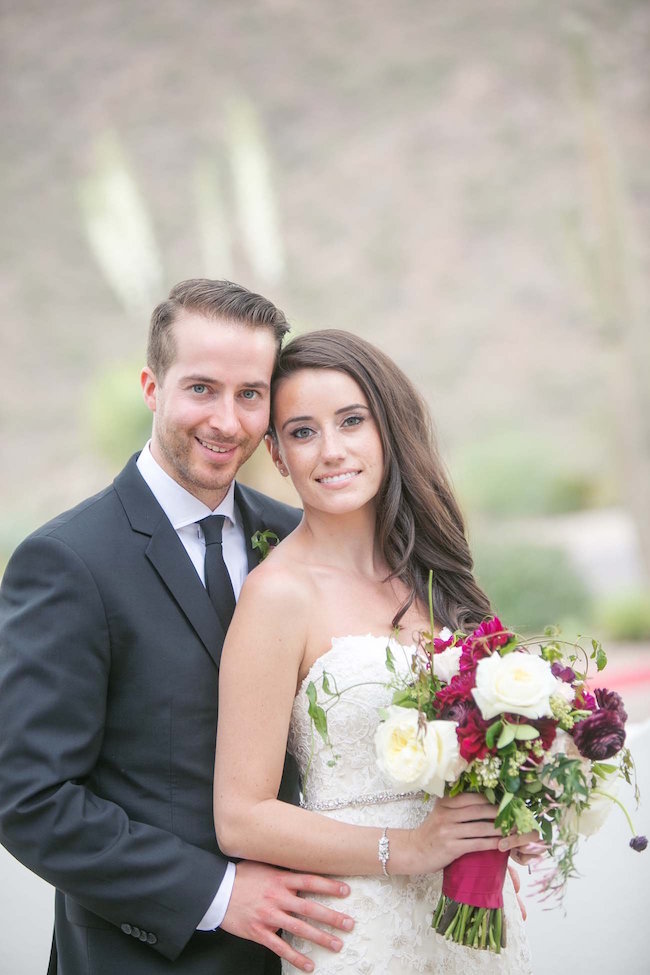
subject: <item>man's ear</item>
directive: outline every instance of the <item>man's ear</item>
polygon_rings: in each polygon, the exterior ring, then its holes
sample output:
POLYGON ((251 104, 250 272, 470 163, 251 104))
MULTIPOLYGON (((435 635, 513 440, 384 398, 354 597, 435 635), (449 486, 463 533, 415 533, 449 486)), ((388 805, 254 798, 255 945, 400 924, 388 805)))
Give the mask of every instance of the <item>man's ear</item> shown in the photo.
POLYGON ((146 366, 142 370, 140 377, 141 386, 144 400, 149 409, 155 414, 156 409, 156 394, 158 383, 154 374, 150 367, 146 366))
POLYGON ((265 443, 274 464, 282 475, 282 476, 287 477, 289 473, 282 459, 280 452, 279 445, 275 437, 271 434, 267 433, 264 438, 265 443))

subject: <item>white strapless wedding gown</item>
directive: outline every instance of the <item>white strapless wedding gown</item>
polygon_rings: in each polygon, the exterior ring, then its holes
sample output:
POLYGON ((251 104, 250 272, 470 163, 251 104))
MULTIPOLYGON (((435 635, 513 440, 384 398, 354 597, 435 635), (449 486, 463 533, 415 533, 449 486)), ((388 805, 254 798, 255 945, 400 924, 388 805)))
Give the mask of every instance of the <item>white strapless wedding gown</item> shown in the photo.
MULTIPOLYGON (((425 803, 422 798, 390 799, 396 792, 383 780, 375 760, 374 735, 379 720, 378 709, 390 703, 391 693, 385 685, 390 676, 385 666, 387 638, 366 635, 333 638, 331 648, 315 662, 295 699, 290 724, 288 748, 298 762, 303 785, 303 805, 329 817, 354 824, 409 828, 417 826, 431 809, 434 799, 425 803), (312 732, 305 689, 310 679, 319 687, 323 670, 335 678, 339 691, 357 684, 328 711, 328 726, 337 762, 329 767, 332 755, 318 734, 312 732)), ((384 877, 347 877, 352 893, 342 902, 335 898, 320 898, 322 902, 351 915, 356 921, 353 933, 341 934, 344 947, 338 955, 295 937, 291 939, 295 947, 314 961, 316 975, 406 975, 410 973, 434 973, 442 975, 530 975, 532 969, 523 924, 510 878, 506 878, 504 901, 508 945, 499 955, 450 943, 431 929, 432 914, 441 892, 442 872, 433 875, 384 877)), ((413 648, 403 648, 391 637, 390 646, 399 672, 408 673, 413 648)), ((295 970, 284 963, 283 975, 295 975, 295 970)))

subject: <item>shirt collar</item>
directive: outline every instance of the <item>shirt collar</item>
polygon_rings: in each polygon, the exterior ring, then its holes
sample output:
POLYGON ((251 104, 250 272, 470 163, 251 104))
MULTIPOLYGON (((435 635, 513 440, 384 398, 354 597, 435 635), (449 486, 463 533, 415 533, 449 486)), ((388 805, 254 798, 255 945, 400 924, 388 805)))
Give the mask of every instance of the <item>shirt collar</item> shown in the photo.
POLYGON ((214 511, 184 488, 161 467, 153 457, 150 450, 150 441, 148 441, 137 459, 137 468, 176 531, 211 514, 225 515, 232 524, 237 524, 237 520, 234 499, 234 481, 230 484, 226 496, 214 511))

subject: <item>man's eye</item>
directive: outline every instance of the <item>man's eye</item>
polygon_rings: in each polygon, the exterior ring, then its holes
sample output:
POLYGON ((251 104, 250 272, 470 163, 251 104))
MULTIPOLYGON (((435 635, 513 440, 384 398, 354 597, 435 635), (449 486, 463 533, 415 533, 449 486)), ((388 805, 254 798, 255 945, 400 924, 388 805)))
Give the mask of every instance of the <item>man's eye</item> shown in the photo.
POLYGON ((205 384, 198 383, 192 386, 192 391, 198 394, 202 394, 206 392, 207 388, 205 384))
POLYGON ((242 398, 249 400, 253 400, 259 396, 258 390, 248 389, 243 391, 242 392, 242 398))

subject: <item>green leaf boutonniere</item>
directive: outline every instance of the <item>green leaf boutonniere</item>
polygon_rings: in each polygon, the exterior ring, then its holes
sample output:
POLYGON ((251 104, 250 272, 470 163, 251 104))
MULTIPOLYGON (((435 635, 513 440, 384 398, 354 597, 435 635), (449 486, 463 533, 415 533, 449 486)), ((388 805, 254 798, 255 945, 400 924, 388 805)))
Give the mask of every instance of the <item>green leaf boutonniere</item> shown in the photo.
POLYGON ((274 548, 280 541, 279 537, 273 530, 267 530, 263 531, 256 531, 253 535, 251 539, 253 549, 259 552, 260 561, 263 561, 267 556, 272 548, 274 548))

